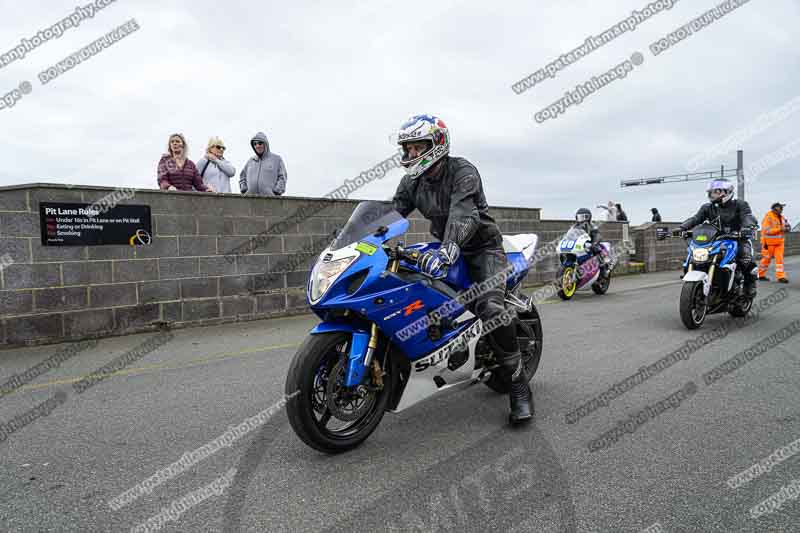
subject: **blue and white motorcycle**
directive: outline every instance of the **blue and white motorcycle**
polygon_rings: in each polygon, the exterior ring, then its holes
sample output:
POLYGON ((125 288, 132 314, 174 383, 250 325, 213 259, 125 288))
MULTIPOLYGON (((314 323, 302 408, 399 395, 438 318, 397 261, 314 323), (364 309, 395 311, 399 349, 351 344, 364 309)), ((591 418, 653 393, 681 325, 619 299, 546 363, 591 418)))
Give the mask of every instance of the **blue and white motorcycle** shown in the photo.
POLYGON ((615 263, 611 258, 611 244, 607 242, 599 242, 602 258, 591 253, 591 236, 580 228, 571 228, 563 237, 559 243, 559 258, 560 266, 557 272, 556 282, 559 288, 558 294, 561 299, 570 300, 578 290, 591 288, 594 293, 600 295, 605 294, 610 286, 611 278, 615 263), (601 260, 609 261, 604 275, 601 268, 601 260))
POLYGON ((737 270, 736 258, 738 249, 738 241, 742 236, 740 231, 724 232, 718 224, 707 221, 690 231, 682 232, 683 237, 689 240, 688 254, 684 264, 683 284, 680 298, 679 309, 681 320, 688 329, 700 328, 708 315, 727 311, 733 317, 743 317, 748 314, 752 306, 753 299, 742 294, 740 289, 743 281, 743 273, 737 270))
MULTIPOLYGON (((474 291, 462 259, 450 267, 445 278, 437 281, 421 273, 415 263, 424 251, 440 243, 424 243, 405 247, 396 240, 409 229, 409 222, 385 202, 368 201, 360 203, 331 245, 321 253, 307 283, 307 296, 311 308, 321 319, 293 357, 286 380, 287 412, 291 427, 306 444, 325 453, 343 452, 359 445, 374 431, 386 411, 399 412, 438 394, 483 382, 497 392, 508 393, 509 384, 500 377, 489 339, 485 335, 489 327, 474 315, 463 295, 474 291)), ((536 234, 504 236, 504 246, 510 267, 506 285, 506 311, 518 313, 518 337, 527 373, 532 378, 538 367, 542 350, 542 326, 533 300, 522 295, 519 290, 536 248, 536 234)))

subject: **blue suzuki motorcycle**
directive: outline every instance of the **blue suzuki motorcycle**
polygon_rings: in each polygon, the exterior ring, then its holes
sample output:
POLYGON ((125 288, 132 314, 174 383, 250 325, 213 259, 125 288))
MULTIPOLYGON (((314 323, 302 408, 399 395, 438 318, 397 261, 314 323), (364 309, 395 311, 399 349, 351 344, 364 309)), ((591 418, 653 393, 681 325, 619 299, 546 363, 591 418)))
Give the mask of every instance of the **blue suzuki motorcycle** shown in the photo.
POLYGON ((680 298, 679 310, 682 323, 689 329, 696 329, 702 326, 707 315, 726 311, 734 317, 745 317, 751 308, 753 299, 740 294, 744 274, 737 270, 736 258, 741 231, 724 232, 719 223, 707 221, 690 231, 683 232, 683 236, 689 241, 687 258, 684 263, 683 285, 680 298))
MULTIPOLYGON (((482 382, 497 392, 507 393, 510 385, 499 376, 490 338, 486 334, 491 325, 484 325, 463 296, 474 292, 463 259, 450 267, 443 279, 433 279, 421 273, 416 264, 421 254, 440 243, 423 243, 405 247, 397 240, 409 229, 409 222, 388 204, 374 200, 360 203, 330 246, 321 253, 307 283, 307 298, 312 311, 322 319, 312 330, 291 361, 286 381, 287 413, 292 428, 304 443, 322 452, 335 453, 351 450, 365 440, 376 428, 386 411, 398 413, 432 396, 482 382)), ((537 242, 536 234, 504 236, 504 245, 510 268, 505 284, 507 312, 518 314, 517 332, 527 375, 532 378, 538 367, 542 350, 542 326, 533 300, 520 294, 520 286, 528 272, 537 242)))

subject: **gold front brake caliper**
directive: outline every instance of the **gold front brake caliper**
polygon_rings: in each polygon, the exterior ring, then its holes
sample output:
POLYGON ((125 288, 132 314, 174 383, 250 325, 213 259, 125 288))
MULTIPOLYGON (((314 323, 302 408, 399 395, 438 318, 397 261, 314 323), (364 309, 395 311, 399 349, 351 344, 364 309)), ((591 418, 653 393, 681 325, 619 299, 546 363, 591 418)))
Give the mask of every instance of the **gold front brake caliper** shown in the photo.
POLYGON ((384 385, 383 382, 383 376, 385 375, 377 359, 373 359, 371 368, 372 374, 372 379, 375 386, 380 390, 382 390, 384 385))

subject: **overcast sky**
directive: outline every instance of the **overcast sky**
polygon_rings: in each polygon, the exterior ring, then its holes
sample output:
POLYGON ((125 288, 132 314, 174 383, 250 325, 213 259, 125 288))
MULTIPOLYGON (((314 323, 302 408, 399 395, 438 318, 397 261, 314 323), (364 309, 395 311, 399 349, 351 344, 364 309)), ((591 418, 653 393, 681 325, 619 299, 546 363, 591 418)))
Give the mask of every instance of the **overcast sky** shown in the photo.
MULTIPOLYGON (((451 129, 453 154, 469 158, 480 170, 490 205, 543 207, 543 218, 570 218, 578 207, 620 201, 634 224, 649 219, 649 207, 659 207, 666 220, 683 220, 705 199, 705 182, 620 189, 619 179, 686 173, 688 160, 800 94, 800 4, 795 0, 753 0, 655 57, 647 46, 718 4, 718 0, 682 0, 519 96, 510 85, 646 6, 650 0, 511 1, 457 0, 406 3, 388 0, 353 3, 313 1, 273 2, 148 1, 120 0, 0 70, 0 96, 29 80, 33 89, 11 108, 0 110, 0 137, 5 153, 0 170, 0 185, 44 182, 156 188, 156 165, 171 132, 185 133, 193 161, 201 156, 210 135, 222 136, 237 172, 252 153, 248 139, 263 130, 288 167, 288 195, 319 196, 392 154, 389 137, 410 114, 438 114, 451 129), (622 62, 638 50, 645 63, 552 120, 537 124, 534 114, 580 84, 622 62), (133 17, 141 29, 43 86, 37 74, 133 17)), ((18 2, 0 0, 0 54, 73 12, 79 3, 58 0, 18 2)), ((764 172, 748 189, 748 198, 759 219, 774 200, 785 201, 791 222, 800 220, 800 158, 790 158, 764 172)), ((742 143, 747 165, 799 138, 800 107, 793 115, 742 143)), ((402 172, 395 171, 351 195, 356 198, 385 199, 393 193, 402 172)), ((735 151, 713 159, 704 168, 735 167, 735 151)))

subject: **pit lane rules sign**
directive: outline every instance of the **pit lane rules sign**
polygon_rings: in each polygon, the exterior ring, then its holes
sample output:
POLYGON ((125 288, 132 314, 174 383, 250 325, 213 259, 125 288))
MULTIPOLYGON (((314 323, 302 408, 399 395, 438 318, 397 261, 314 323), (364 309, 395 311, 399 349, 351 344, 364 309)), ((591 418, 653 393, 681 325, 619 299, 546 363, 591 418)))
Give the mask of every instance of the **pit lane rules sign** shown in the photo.
POLYGON ((151 244, 152 227, 150 207, 145 205, 117 205, 103 212, 98 208, 89 204, 41 202, 39 206, 42 245, 47 246, 147 245, 151 244))

